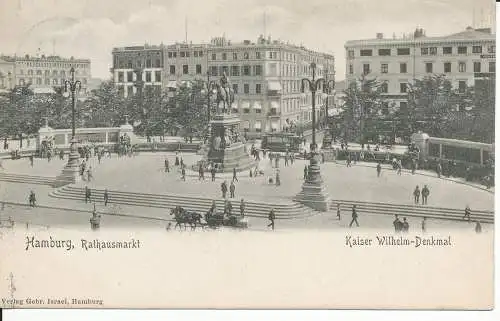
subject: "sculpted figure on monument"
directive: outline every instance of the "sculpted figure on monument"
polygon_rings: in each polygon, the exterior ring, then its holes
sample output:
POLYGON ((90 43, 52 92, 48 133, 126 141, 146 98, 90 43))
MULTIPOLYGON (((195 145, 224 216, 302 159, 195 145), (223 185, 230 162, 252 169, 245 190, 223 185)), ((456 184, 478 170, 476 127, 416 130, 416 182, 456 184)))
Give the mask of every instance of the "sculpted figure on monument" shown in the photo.
POLYGON ((218 87, 217 99, 218 101, 217 108, 218 108, 217 112, 219 112, 219 104, 222 103, 222 112, 230 114, 231 112, 231 105, 234 100, 234 94, 231 88, 230 87, 228 79, 226 73, 224 72, 222 77, 221 77, 219 86, 218 87))
POLYGON ((213 146, 214 150, 218 151, 219 150, 221 149, 221 138, 220 136, 216 136, 213 140, 213 146))

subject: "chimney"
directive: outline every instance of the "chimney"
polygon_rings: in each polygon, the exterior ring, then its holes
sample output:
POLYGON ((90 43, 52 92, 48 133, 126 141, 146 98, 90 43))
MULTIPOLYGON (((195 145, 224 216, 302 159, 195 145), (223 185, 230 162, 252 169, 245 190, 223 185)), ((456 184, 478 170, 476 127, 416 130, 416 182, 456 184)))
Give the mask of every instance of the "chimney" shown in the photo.
POLYGON ((379 39, 383 39, 383 33, 376 33, 376 38, 379 39))

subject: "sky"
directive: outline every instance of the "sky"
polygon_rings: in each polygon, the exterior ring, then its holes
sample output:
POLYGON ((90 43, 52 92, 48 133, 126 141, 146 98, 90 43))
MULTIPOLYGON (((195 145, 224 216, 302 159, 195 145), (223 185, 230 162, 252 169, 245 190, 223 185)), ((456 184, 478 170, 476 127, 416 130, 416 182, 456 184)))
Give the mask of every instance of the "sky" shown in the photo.
POLYGON ((494 0, 197 0, 0 0, 0 53, 8 55, 41 54, 83 58, 91 59, 93 77, 105 79, 110 78, 111 48, 121 46, 181 42, 185 40, 187 19, 187 38, 194 43, 209 42, 212 37, 224 35, 234 43, 247 39, 254 41, 265 32, 274 39, 279 39, 336 55, 336 80, 345 79, 345 54, 344 45, 347 40, 374 38, 378 31, 387 37, 413 32, 417 26, 425 29, 428 36, 439 36, 463 31, 468 26, 491 26, 494 18, 494 0))

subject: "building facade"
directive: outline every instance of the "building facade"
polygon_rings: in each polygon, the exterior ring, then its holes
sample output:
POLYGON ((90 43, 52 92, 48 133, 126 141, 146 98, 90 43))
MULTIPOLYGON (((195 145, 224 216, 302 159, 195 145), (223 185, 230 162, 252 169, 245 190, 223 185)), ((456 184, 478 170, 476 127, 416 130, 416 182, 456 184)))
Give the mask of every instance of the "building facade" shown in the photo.
POLYGON ((14 61, 10 60, 7 59, 9 58, 4 58, 0 57, 0 92, 12 90, 15 85, 14 74, 14 65, 15 67, 14 61))
MULTIPOLYGON (((54 92, 53 88, 56 87, 64 86, 64 81, 70 79, 70 70, 73 66, 75 70, 75 80, 81 81, 81 89, 80 94, 85 95, 88 93, 87 85, 91 76, 91 63, 89 59, 64 58, 57 56, 47 56, 43 55, 35 57, 27 55, 23 57, 13 56, 6 56, 0 57, 1 60, 11 63, 11 77, 8 78, 8 85, 11 89, 15 86, 24 86, 29 85, 35 94, 44 94, 54 92)), ((2 82, 0 79, 0 86, 2 82)))
POLYGON ((443 74, 449 79, 454 87, 464 92, 468 86, 473 86, 478 79, 495 75, 495 36, 489 28, 475 29, 468 27, 465 31, 443 37, 427 37, 422 29, 417 29, 414 33, 401 39, 391 38, 384 38, 383 34, 378 33, 375 39, 359 40, 348 41, 345 45, 346 55, 346 86, 364 77, 371 79, 375 78, 382 82, 382 90, 389 99, 389 108, 393 110, 407 106, 407 86, 416 79, 420 79, 435 74, 443 74))
MULTIPOLYGON (((313 51, 303 47, 260 37, 255 43, 248 40, 239 43, 232 43, 223 37, 213 38, 209 44, 177 44, 158 47, 158 51, 163 51, 163 64, 158 68, 163 68, 163 76, 161 84, 163 88, 175 89, 178 83, 183 81, 206 80, 208 71, 211 80, 218 80, 225 72, 229 79, 235 93, 235 100, 231 110, 242 118, 242 129, 250 136, 259 136, 265 132, 282 131, 293 123, 310 123, 312 119, 312 98, 307 86, 304 94, 301 93, 301 78, 312 78, 311 62, 316 63, 316 78, 335 79, 334 59, 333 55, 313 51)), ((125 86, 120 80, 120 73, 126 70, 116 69, 119 54, 126 53, 131 57, 140 57, 146 51, 146 47, 126 47, 113 49, 114 68, 113 72, 116 86, 125 86)), ((321 87, 316 96, 316 103, 318 120, 325 115, 324 106, 325 99, 321 87)), ((127 58, 130 64, 134 65, 134 58, 127 58)), ((128 69, 133 80, 133 67, 128 69)), ((133 88, 133 81, 125 85, 133 88)))

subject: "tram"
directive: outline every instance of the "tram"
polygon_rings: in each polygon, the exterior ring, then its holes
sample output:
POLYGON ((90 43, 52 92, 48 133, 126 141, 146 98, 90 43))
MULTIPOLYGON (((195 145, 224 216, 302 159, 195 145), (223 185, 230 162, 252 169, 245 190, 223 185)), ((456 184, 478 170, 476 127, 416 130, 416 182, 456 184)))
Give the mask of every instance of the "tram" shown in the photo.
POLYGON ((273 133, 266 134, 262 136, 261 148, 267 150, 275 152, 286 152, 287 150, 291 152, 299 152, 304 139, 300 136, 293 133, 281 132, 273 133))

